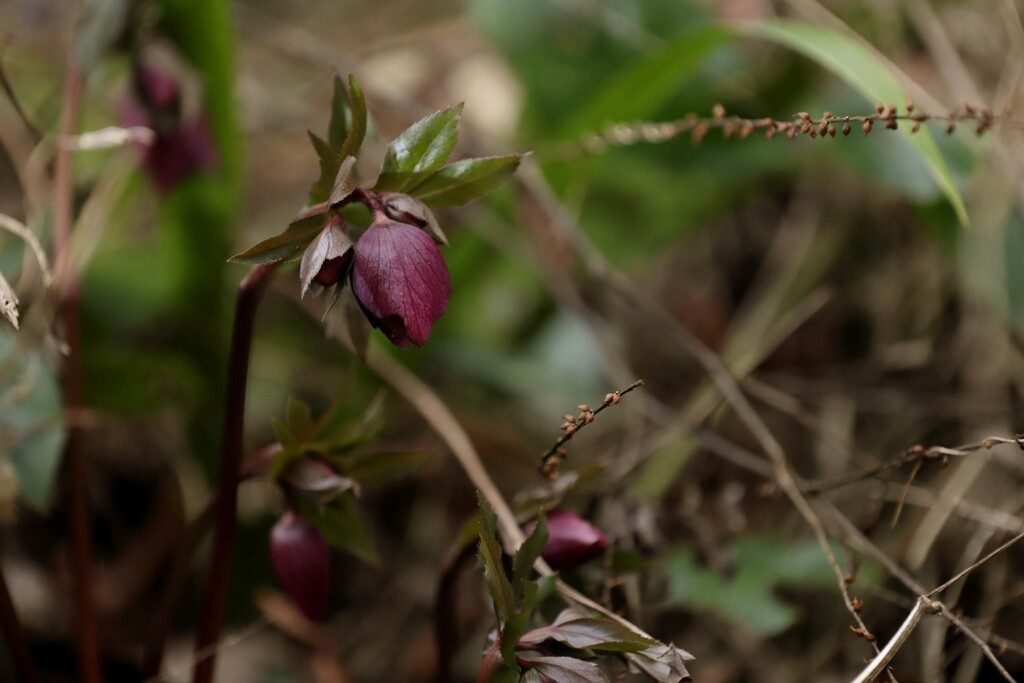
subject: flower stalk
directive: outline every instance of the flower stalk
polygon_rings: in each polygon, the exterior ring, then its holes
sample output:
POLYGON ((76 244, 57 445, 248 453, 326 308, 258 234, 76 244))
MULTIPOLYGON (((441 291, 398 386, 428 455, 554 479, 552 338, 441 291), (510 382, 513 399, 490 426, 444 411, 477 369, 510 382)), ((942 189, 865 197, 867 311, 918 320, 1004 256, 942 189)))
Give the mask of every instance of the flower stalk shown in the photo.
MULTIPOLYGON (((226 398, 223 446, 217 496, 213 551, 207 578, 207 588, 202 610, 202 618, 195 648, 197 655, 205 652, 218 641, 223 626, 225 602, 231 553, 237 522, 237 495, 244 450, 244 418, 249 359, 257 309, 277 264, 269 263, 254 267, 240 285, 236 300, 236 309, 230 351, 226 398)), ((193 683, 211 683, 215 664, 215 652, 199 660, 194 672, 193 683)))

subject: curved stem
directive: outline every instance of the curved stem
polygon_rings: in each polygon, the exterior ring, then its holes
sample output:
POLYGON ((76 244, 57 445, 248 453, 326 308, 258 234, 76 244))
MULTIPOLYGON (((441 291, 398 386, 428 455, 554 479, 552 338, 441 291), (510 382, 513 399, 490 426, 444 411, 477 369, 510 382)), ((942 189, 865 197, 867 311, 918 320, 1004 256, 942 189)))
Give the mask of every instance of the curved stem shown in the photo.
MULTIPOLYGON (((217 496, 213 552, 208 572, 207 589, 203 605, 201 622, 195 648, 197 654, 206 652, 218 641, 222 628, 231 552, 237 519, 237 493, 244 446, 243 434, 249 358, 257 308, 277 263, 256 265, 240 285, 237 298, 229 361, 221 464, 217 496)), ((215 652, 199 661, 194 671, 193 683, 211 683, 215 664, 215 652)))

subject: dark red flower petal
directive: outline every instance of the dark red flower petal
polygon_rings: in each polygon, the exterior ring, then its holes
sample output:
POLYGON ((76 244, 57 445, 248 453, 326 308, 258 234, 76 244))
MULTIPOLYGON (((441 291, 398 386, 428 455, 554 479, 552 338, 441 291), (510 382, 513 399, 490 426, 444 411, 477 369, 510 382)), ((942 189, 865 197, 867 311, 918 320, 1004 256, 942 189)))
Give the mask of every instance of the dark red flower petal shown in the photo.
POLYGON ((391 342, 404 349, 410 342, 420 347, 425 343, 435 322, 444 314, 451 291, 450 277, 442 256, 432 238, 419 227, 390 220, 381 215, 357 241, 355 263, 352 275, 353 292, 371 323, 382 330, 391 342))
MULTIPOLYGON (((567 510, 554 510, 546 514, 549 538, 541 555, 553 569, 561 570, 571 569, 587 561, 602 555, 608 546, 607 538, 601 531, 574 513, 567 510)), ((532 533, 535 523, 530 523, 525 529, 528 534, 532 533)))
POLYGON ((326 543, 315 528, 292 511, 287 511, 272 529, 270 536, 270 556, 276 573, 285 591, 310 620, 317 621, 322 617, 327 601, 330 568, 329 553, 326 543))

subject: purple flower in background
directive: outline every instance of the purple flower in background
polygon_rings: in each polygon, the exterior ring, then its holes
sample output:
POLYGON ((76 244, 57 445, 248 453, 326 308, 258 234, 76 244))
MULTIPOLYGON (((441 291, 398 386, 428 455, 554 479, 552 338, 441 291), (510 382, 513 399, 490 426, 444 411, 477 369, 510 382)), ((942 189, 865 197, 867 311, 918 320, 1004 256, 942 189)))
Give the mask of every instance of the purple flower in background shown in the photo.
MULTIPOLYGON (((571 511, 557 509, 548 513, 546 518, 548 527, 549 537, 542 556, 554 570, 568 570, 603 554, 608 546, 608 540, 601 531, 571 511)), ((532 533, 536 522, 531 522, 526 528, 527 534, 532 533)))
POLYGON ((410 343, 421 346, 425 343, 435 322, 444 314, 451 291, 450 276, 435 241, 421 227, 394 220, 381 212, 355 244, 355 260, 352 276, 353 293, 371 323, 381 329, 390 341, 401 348, 406 348, 410 343))
POLYGON ((326 543, 315 528, 291 510, 284 513, 272 530, 270 536, 270 556, 276 573, 286 592, 310 621, 318 621, 322 616, 326 605, 330 569, 329 554, 326 543))
POLYGON ((155 140, 143 149, 143 163, 154 183, 161 192, 167 193, 194 172, 212 168, 217 162, 207 120, 201 112, 188 118, 183 113, 180 85, 172 76, 151 67, 143 66, 135 70, 133 80, 134 99, 125 103, 122 113, 123 124, 130 126, 143 126, 154 130, 155 140))

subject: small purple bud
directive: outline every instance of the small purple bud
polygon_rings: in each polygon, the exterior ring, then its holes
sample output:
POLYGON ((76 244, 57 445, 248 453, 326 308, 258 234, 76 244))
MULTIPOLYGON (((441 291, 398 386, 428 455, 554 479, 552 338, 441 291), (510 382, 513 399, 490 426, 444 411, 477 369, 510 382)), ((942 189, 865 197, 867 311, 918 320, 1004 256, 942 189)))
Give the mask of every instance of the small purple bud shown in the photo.
POLYGON ((357 242, 355 264, 352 275, 353 293, 372 325, 381 329, 392 343, 404 349, 411 343, 421 346, 425 343, 435 322, 444 314, 451 291, 450 277, 442 257, 432 238, 417 226, 395 221, 379 214, 357 242))
POLYGON ((306 248, 300 264, 301 293, 303 297, 314 283, 323 288, 335 285, 348 273, 353 261, 352 242, 345 231, 344 222, 340 216, 332 215, 323 229, 306 248))
MULTIPOLYGON (((607 538, 601 531, 571 511, 565 510, 553 510, 548 513, 546 518, 548 527, 549 537, 542 556, 554 570, 568 570, 603 554, 608 546, 607 538)), ((532 522, 527 525, 525 530, 527 534, 532 533, 536 523, 532 522)))
POLYGON ((280 581, 286 592, 306 616, 313 621, 320 621, 326 605, 330 567, 328 548, 318 531, 301 517, 289 510, 284 513, 272 530, 270 536, 270 552, 272 563, 280 581))

